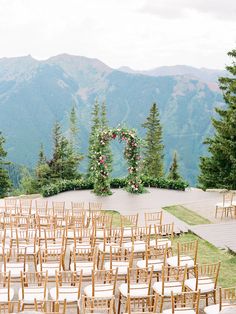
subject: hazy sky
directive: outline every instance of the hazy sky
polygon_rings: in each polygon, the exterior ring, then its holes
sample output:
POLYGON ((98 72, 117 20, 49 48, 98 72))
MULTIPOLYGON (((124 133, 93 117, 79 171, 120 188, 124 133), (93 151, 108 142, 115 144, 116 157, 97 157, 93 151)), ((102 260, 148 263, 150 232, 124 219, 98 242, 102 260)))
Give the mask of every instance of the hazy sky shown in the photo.
POLYGON ((98 58, 110 66, 115 67, 126 65, 136 69, 147 69, 163 65, 185 64, 199 67, 222 68, 229 62, 226 52, 236 47, 236 0, 0 0, 0 57, 9 57, 26 55, 30 54, 37 59, 44 59, 62 53, 67 53, 98 58))

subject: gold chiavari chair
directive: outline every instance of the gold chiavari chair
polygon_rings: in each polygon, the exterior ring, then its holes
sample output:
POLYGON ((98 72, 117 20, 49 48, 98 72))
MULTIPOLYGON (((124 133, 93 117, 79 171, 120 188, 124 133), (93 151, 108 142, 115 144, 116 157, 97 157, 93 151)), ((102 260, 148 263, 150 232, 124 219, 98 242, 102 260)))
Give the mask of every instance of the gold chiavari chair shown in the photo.
POLYGON ((225 311, 227 312, 228 311, 232 313, 236 313, 236 287, 221 288, 221 286, 218 291, 219 291, 219 300, 218 304, 216 304, 210 305, 204 308, 204 313, 207 314, 215 314, 220 313, 225 311))
POLYGON ((115 299, 114 297, 108 300, 106 299, 100 299, 93 297, 88 297, 84 295, 82 297, 82 308, 80 312, 82 314, 101 313, 113 314, 114 313, 114 309, 115 299))
MULTIPOLYGON (((147 227, 157 225, 162 225, 163 219, 163 211, 161 210, 162 211, 150 212, 148 213, 144 213, 145 222, 145 226, 147 227)), ((154 229, 152 231, 151 229, 151 233, 153 231, 154 233, 154 229)))

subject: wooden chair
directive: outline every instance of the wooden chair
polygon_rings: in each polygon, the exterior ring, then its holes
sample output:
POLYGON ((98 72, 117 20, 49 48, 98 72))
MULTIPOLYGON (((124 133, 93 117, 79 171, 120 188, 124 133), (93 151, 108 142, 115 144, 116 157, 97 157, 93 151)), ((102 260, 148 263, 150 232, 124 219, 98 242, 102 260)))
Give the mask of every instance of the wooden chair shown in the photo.
POLYGON ((117 246, 119 247, 110 246, 110 252, 109 261, 105 262, 104 264, 104 268, 106 271, 113 270, 114 274, 117 270, 117 278, 119 279, 123 279, 127 281, 128 270, 132 268, 133 264, 133 249, 131 252, 127 252, 123 247, 117 246))
POLYGON ((35 299, 34 302, 34 307, 35 311, 40 312, 47 314, 51 314, 55 313, 62 314, 66 314, 66 308, 67 304, 65 299, 62 305, 60 302, 54 301, 53 300, 39 301, 35 299))
POLYGON ((131 299, 130 295, 128 295, 127 300, 125 307, 125 314, 142 314, 155 313, 159 313, 158 309, 162 307, 162 303, 163 301, 161 297, 156 294, 157 295, 151 295, 147 297, 147 298, 143 300, 139 298, 131 299))
POLYGON ((155 230, 154 235, 150 234, 149 245, 151 247, 157 247, 155 248, 161 247, 162 249, 163 245, 167 245, 168 249, 168 254, 172 252, 172 246, 174 235, 174 223, 169 223, 171 224, 155 225, 153 227, 155 230))
POLYGON ((58 217, 64 218, 65 216, 65 202, 57 202, 53 201, 52 203, 53 209, 53 215, 57 216, 58 217))
POLYGON ((10 273, 12 282, 20 282, 21 274, 21 272, 25 272, 28 271, 28 264, 26 264, 26 250, 25 248, 21 249, 17 246, 13 246, 13 247, 3 249, 4 258, 4 262, 2 266, 2 272, 7 273, 11 272, 10 273))
POLYGON ((153 267, 153 275, 156 275, 158 281, 160 276, 163 266, 166 266, 166 261, 168 249, 167 244, 162 246, 163 247, 157 246, 159 247, 150 247, 146 242, 146 245, 145 258, 141 260, 138 260, 136 265, 138 269, 143 269, 147 268, 151 270, 153 267))
POLYGON ((219 288, 219 303, 217 304, 210 305, 204 308, 204 313, 207 314, 215 314, 220 313, 225 310, 225 311, 230 310, 234 311, 236 314, 236 287, 232 287, 228 288, 219 288))
POLYGON ((0 302, 0 314, 18 313, 22 312, 22 308, 21 303, 20 301, 11 301, 4 303, 5 302, 0 302))
POLYGON ((127 279, 127 283, 122 283, 119 288, 118 310, 118 314, 120 313, 121 307, 123 303, 124 305, 127 301, 128 295, 130 296, 130 300, 137 299, 141 299, 143 303, 144 302, 148 302, 150 294, 151 294, 151 286, 153 267, 152 268, 150 272, 150 268, 142 269, 133 268, 128 270, 127 279))
POLYGON ((198 246, 198 241, 196 240, 197 241, 183 242, 184 243, 178 242, 177 245, 177 255, 173 256, 167 258, 167 264, 172 267, 183 267, 187 266, 187 270, 193 269, 197 262, 198 246))
MULTIPOLYGON (((160 281, 156 282, 153 284, 153 288, 154 292, 163 298, 163 301, 167 300, 171 298, 171 294, 172 292, 174 296, 176 296, 180 294, 185 291, 184 290, 185 286, 184 285, 187 273, 187 267, 178 267, 162 266, 161 279, 160 281)), ((161 310, 162 312, 162 307, 161 310)))
POLYGON ((171 309, 167 309, 163 311, 163 314, 190 314, 190 313, 199 314, 200 291, 196 291, 198 292, 184 292, 179 295, 175 296, 172 291, 171 294, 171 309))
POLYGON ((34 305, 34 300, 36 297, 37 301, 44 301, 48 299, 48 291, 47 287, 48 275, 46 271, 45 273, 39 272, 24 272, 26 273, 21 273, 21 287, 18 292, 18 297, 22 302, 23 309, 27 306, 33 307, 34 305))
POLYGON ((47 247, 41 248, 40 247, 39 254, 39 262, 37 265, 37 272, 45 273, 47 272, 49 281, 55 281, 56 271, 62 271, 64 268, 64 262, 63 264, 64 258, 64 248, 59 245, 55 244, 47 247))
POLYGON ((73 216, 77 216, 81 211, 84 212, 85 210, 85 206, 84 202, 71 202, 71 210, 72 208, 71 215, 73 216))
POLYGON ((187 279, 185 282, 185 288, 189 291, 196 291, 200 290, 200 294, 201 296, 205 296, 206 302, 206 306, 208 306, 208 300, 209 296, 213 296, 214 303, 216 303, 216 290, 220 267, 220 262, 212 264, 195 265, 194 269, 194 275, 195 277, 187 279))
POLYGON ((15 198, 5 198, 4 201, 4 212, 8 214, 16 214, 17 212, 17 199, 15 198))
POLYGON ((32 207, 32 199, 28 199, 20 198, 19 202, 20 204, 20 208, 19 208, 21 216, 22 215, 31 215, 32 207))
POLYGON ((102 203, 100 202, 89 202, 89 211, 101 211, 102 209, 102 203))
POLYGON ((62 303, 66 300, 67 306, 71 305, 75 305, 75 308, 78 309, 77 305, 80 298, 81 293, 82 275, 82 270, 79 276, 77 272, 65 271, 59 271, 61 272, 56 272, 56 287, 54 287, 50 289, 50 295, 52 299, 53 300, 57 302, 62 303))
POLYGON ((114 313, 114 309, 115 299, 114 297, 108 300, 106 299, 100 299, 93 297, 88 297, 84 295, 82 297, 82 308, 80 312, 82 314, 101 313, 113 314, 114 313))
MULTIPOLYGON (((144 213, 145 221, 145 226, 147 227, 157 225, 162 225, 163 219, 163 211, 158 211, 156 212, 144 213)), ((151 233, 153 233, 155 231, 154 228, 152 228, 151 233)))
POLYGON ((217 218, 217 215, 220 210, 221 212, 221 220, 224 216, 227 217, 228 217, 230 213, 231 218, 235 217, 234 216, 234 207, 232 203, 233 201, 233 193, 231 192, 225 192, 227 193, 223 193, 223 198, 222 202, 220 202, 216 204, 215 213, 215 218, 217 218))
POLYGON ((134 214, 132 215, 121 215, 121 227, 125 228, 126 226, 131 227, 137 227, 138 223, 138 219, 139 215, 138 214, 134 214))
POLYGON ((80 274, 82 269, 83 282, 87 279, 87 280, 91 280, 92 274, 93 271, 97 270, 97 248, 89 247, 90 248, 84 247, 86 248, 80 247, 75 247, 73 252, 74 253, 70 252, 70 262, 69 269, 72 271, 80 274))
MULTIPOLYGON (((110 301, 115 298, 115 294, 117 279, 117 269, 115 272, 111 270, 108 271, 104 270, 96 270, 92 272, 92 284, 89 285, 84 288, 84 294, 86 298, 102 299, 105 300, 110 301)), ((115 313, 115 304, 113 304, 114 308, 113 309, 115 313)))
POLYGON ((6 273, 4 272, 0 272, 0 304, 7 304, 8 302, 13 300, 14 296, 14 290, 15 289, 11 288, 11 276, 10 272, 6 273))
POLYGON ((35 201, 35 205, 36 215, 39 216, 47 216, 49 215, 48 208, 48 201, 44 200, 43 200, 39 199, 41 200, 37 200, 35 201))

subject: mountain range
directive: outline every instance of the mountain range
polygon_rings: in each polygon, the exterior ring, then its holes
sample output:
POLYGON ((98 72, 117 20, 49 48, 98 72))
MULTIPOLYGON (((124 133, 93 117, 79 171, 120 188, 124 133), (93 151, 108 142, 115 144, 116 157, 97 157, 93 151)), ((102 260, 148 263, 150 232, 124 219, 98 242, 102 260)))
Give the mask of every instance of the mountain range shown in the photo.
MULTIPOLYGON (((199 156, 206 153, 206 148, 203 144, 204 139, 213 133, 210 121, 215 112, 213 108, 224 105, 220 91, 217 84, 218 77, 227 75, 224 70, 197 69, 187 66, 160 67, 147 71, 136 71, 124 66, 115 70, 97 59, 62 54, 43 61, 36 60, 30 56, 0 59, 0 129, 7 140, 6 145, 9 159, 15 163, 25 165, 31 168, 36 164, 39 147, 42 142, 49 157, 52 143, 51 132, 54 122, 59 121, 62 125, 65 133, 68 129, 68 115, 74 102, 77 106, 79 121, 81 150, 85 155, 87 151, 91 109, 95 100, 106 101, 109 123, 114 127, 121 123, 133 128, 137 128, 140 136, 144 136, 144 129, 140 126, 145 120, 154 101, 158 104, 163 131, 163 140, 165 147, 165 161, 166 171, 169 168, 174 150, 177 150, 179 157, 181 174, 194 186, 197 181, 199 156)), ((114 142, 113 146, 114 158, 114 176, 120 176, 126 174, 126 164, 122 156, 122 149, 118 143, 114 142)), ((86 170, 86 157, 81 166, 82 171, 86 170)))

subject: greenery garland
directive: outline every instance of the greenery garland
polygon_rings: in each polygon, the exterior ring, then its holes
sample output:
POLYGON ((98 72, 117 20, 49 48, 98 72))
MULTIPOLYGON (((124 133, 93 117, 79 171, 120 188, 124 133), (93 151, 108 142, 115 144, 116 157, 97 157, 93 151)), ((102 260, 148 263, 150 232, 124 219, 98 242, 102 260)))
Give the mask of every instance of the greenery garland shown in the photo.
POLYGON ((124 127, 117 127, 119 128, 110 129, 106 128, 97 132, 95 141, 93 149, 94 153, 93 157, 95 162, 94 163, 94 192, 98 195, 108 195, 112 194, 110 188, 110 179, 109 175, 111 170, 107 163, 107 158, 106 154, 107 148, 109 141, 117 138, 121 142, 126 142, 126 148, 125 146, 124 156, 127 160, 128 164, 127 191, 131 193, 142 193, 144 190, 141 179, 140 180, 139 166, 141 157, 140 154, 140 140, 137 135, 136 131, 132 129, 128 129, 124 127))

